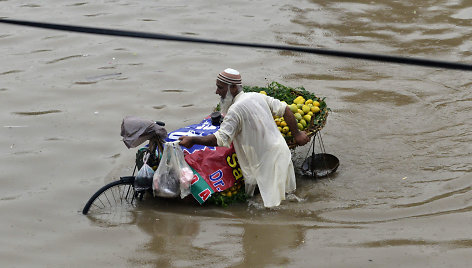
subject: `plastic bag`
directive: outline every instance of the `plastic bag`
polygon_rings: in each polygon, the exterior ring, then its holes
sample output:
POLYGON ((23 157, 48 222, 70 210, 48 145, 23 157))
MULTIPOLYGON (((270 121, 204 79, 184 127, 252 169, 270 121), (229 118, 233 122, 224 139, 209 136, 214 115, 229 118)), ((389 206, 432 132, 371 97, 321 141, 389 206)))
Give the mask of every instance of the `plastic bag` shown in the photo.
POLYGON ((190 187, 193 176, 193 172, 189 166, 185 161, 183 151, 179 145, 179 141, 174 142, 167 142, 164 146, 163 155, 158 168, 154 174, 152 186, 154 195, 156 196, 172 198, 180 195, 182 199, 190 193, 190 187))
POLYGON ((144 163, 138 172, 134 182, 134 186, 136 191, 144 191, 150 189, 152 186, 153 177, 155 172, 154 171, 147 163, 150 156, 150 152, 148 152, 144 154, 143 159, 143 163, 144 163))

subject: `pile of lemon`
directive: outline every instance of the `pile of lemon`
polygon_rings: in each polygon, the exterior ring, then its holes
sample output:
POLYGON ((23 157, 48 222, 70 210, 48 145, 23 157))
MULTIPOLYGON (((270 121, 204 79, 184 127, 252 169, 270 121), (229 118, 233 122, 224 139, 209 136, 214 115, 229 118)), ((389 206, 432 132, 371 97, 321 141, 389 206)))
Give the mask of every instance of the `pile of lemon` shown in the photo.
POLYGON ((232 196, 236 195, 240 189, 242 185, 241 181, 237 181, 233 186, 229 188, 224 191, 220 192, 223 196, 231 197, 232 196))
MULTIPOLYGON (((310 99, 306 100, 301 96, 294 99, 292 104, 289 105, 290 110, 292 111, 297 121, 298 129, 302 131, 306 129, 310 125, 313 116, 320 112, 320 104, 318 101, 310 99)), ((288 126, 283 117, 274 116, 274 120, 279 130, 284 137, 291 137, 292 135, 291 131, 290 131, 288 126)), ((259 93, 264 94, 264 91, 259 93)))

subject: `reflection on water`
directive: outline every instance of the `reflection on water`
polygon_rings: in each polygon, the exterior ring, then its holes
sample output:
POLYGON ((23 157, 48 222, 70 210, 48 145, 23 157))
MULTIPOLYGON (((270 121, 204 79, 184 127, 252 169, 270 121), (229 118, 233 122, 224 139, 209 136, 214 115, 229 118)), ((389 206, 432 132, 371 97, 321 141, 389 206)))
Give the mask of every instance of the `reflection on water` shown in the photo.
MULTIPOLYGON (((248 221, 231 212, 218 212, 219 208, 208 208, 217 210, 212 212, 202 208, 192 211, 177 202, 155 201, 152 208, 147 203, 135 210, 127 213, 128 219, 121 214, 124 225, 131 224, 138 226, 141 230, 149 235, 150 240, 143 245, 141 249, 154 253, 150 257, 137 259, 131 258, 130 263, 134 265, 148 264, 157 267, 183 267, 201 265, 216 267, 245 267, 290 265, 290 257, 277 253, 295 249, 304 244, 304 232, 306 227, 299 225, 289 225, 283 221, 269 221, 258 216, 248 221), (164 211, 159 211, 158 206, 164 206, 164 211), (203 216, 208 213, 213 216, 203 216), (176 209, 181 213, 175 213, 176 209)), ((108 226, 104 225, 104 221, 93 220, 94 224, 99 224, 103 227, 117 226, 112 222, 117 218, 111 218, 108 226)), ((279 216, 273 214, 274 220, 279 216)), ((252 212, 244 211, 246 215, 252 212)))

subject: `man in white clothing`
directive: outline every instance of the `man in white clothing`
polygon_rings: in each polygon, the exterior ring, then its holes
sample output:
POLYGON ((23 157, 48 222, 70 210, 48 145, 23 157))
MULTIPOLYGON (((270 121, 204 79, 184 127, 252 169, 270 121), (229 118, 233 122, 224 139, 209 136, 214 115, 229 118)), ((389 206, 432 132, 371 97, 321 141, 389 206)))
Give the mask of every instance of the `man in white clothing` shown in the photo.
POLYGON ((283 116, 297 144, 303 145, 310 141, 305 132, 298 130, 297 122, 292 112, 286 104, 272 97, 257 93, 246 93, 242 91, 241 77, 238 71, 229 68, 218 74, 216 84, 216 92, 221 98, 220 106, 223 114, 226 114, 219 130, 213 134, 206 136, 188 136, 180 137, 181 145, 189 148, 196 144, 211 146, 224 146, 229 147, 233 143, 245 181, 246 193, 251 197, 257 184, 265 206, 269 207, 278 206, 282 200, 285 200, 285 193, 295 190, 296 186, 294 170, 290 151, 285 140, 279 131, 273 119, 273 115, 283 116))

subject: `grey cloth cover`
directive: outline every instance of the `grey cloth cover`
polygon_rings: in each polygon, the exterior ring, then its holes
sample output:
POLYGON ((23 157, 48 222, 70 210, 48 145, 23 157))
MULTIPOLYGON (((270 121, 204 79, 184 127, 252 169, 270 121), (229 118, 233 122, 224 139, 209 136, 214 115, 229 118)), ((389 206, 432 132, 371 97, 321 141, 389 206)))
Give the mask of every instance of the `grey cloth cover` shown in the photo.
POLYGON ((142 119, 135 116, 127 116, 122 120, 121 131, 121 136, 123 137, 123 141, 128 148, 133 148, 138 146, 144 142, 150 139, 159 137, 164 140, 167 136, 167 132, 165 128, 155 123, 154 121, 142 119))

